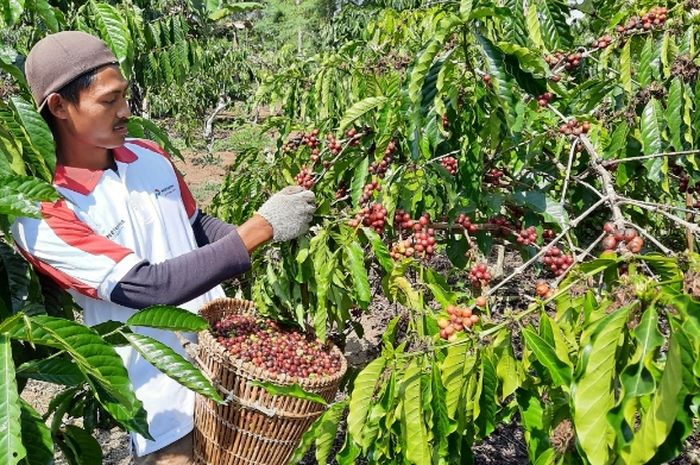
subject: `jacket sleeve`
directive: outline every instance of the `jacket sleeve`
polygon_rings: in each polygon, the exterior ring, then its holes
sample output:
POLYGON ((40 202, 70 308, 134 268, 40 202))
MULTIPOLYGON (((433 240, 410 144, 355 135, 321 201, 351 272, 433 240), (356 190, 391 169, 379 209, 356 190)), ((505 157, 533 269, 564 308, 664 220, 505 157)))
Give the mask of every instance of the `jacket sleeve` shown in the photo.
POLYGON ((250 257, 237 232, 233 230, 221 239, 190 252, 157 264, 151 264, 145 260, 135 265, 116 285, 111 294, 111 301, 132 308, 141 308, 157 304, 180 305, 206 292, 223 281, 244 273, 251 268, 250 257))
POLYGON ((47 275, 65 289, 71 289, 93 298, 107 300, 117 282, 132 268, 141 261, 132 250, 122 246, 98 234, 85 223, 70 209, 64 199, 54 203, 46 202, 40 204, 41 218, 17 218, 12 227, 13 237, 19 251, 37 270, 47 275))
POLYGON ((229 234, 237 228, 233 225, 232 225, 200 211, 192 225, 196 241, 199 247, 215 242, 229 234))
POLYGON ((178 305, 188 301, 214 287, 224 280, 245 272, 252 266, 247 249, 235 229, 214 243, 157 264, 152 264, 129 249, 118 244, 95 232, 72 211, 65 201, 61 200, 55 203, 41 203, 42 218, 20 218, 13 225, 13 235, 18 249, 39 271, 48 275, 63 288, 76 291, 93 298, 111 301, 120 305, 137 309, 156 304, 178 305))

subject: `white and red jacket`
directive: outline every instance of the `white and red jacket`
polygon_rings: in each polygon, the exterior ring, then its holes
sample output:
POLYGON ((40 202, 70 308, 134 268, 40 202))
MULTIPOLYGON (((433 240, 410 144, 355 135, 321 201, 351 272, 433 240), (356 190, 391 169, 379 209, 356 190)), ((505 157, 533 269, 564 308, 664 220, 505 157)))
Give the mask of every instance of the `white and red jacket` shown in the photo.
MULTIPOLYGON (((188 188, 167 155, 152 141, 129 138, 123 146, 113 151, 116 169, 94 170, 57 165, 54 185, 63 198, 55 203, 41 203, 42 219, 20 218, 12 225, 13 237, 20 251, 39 271, 48 275, 71 294, 84 311, 85 324, 93 325, 110 320, 125 322, 139 308, 156 303, 177 305, 194 312, 207 302, 225 294, 219 284, 222 280, 246 271, 251 267, 248 252, 234 228, 219 228, 218 236, 198 240, 194 224, 199 224, 201 215, 188 188)), ((138 398, 142 401, 148 413, 149 431, 156 441, 150 441, 137 434, 132 435, 136 454, 140 456, 156 451, 189 433, 193 427, 193 393, 161 373, 130 347, 121 347, 116 349, 123 358, 138 398)), ((175 335, 166 331, 140 328, 139 332, 156 338, 185 355, 175 335)))

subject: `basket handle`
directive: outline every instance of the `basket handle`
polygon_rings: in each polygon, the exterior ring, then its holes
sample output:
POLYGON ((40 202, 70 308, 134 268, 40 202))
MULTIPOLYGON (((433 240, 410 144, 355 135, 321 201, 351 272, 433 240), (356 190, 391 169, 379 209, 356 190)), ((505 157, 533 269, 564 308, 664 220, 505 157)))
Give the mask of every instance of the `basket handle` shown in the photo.
POLYGON ((225 397, 221 405, 229 405, 232 400, 243 406, 241 407, 259 411, 269 417, 273 417, 277 415, 277 410, 274 408, 269 408, 256 402, 250 402, 237 396, 218 382, 213 375, 206 368, 204 363, 199 356, 198 344, 195 343, 183 337, 181 333, 176 331, 175 333, 182 346, 190 358, 195 361, 199 368, 220 393, 222 393, 225 397))

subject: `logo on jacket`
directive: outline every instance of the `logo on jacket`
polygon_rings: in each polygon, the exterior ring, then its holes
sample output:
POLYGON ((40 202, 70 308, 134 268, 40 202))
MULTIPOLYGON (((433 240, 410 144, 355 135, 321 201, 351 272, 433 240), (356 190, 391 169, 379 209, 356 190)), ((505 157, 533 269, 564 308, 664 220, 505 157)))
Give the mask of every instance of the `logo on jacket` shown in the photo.
POLYGON ((124 228, 125 224, 125 220, 121 219, 105 236, 107 236, 105 237, 111 240, 112 239, 124 228))
POLYGON ((161 189, 156 188, 155 190, 154 188, 155 197, 158 198, 162 196, 166 196, 174 192, 175 192, 175 186, 171 184, 171 185, 168 186, 161 189))

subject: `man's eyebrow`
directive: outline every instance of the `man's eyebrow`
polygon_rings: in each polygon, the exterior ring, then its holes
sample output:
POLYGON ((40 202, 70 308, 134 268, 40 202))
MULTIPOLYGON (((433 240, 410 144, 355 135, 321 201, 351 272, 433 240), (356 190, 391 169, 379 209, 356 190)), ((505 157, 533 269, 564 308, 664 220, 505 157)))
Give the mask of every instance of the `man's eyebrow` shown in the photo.
POLYGON ((107 91, 102 94, 103 95, 109 95, 115 93, 121 93, 129 89, 131 83, 130 81, 126 81, 126 85, 122 88, 116 88, 110 91, 107 91))

